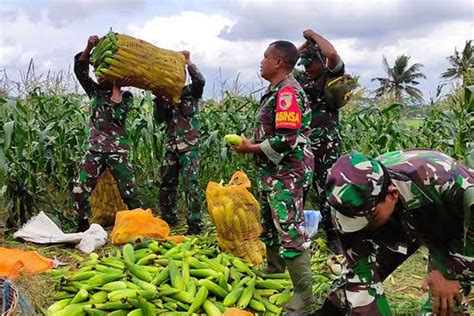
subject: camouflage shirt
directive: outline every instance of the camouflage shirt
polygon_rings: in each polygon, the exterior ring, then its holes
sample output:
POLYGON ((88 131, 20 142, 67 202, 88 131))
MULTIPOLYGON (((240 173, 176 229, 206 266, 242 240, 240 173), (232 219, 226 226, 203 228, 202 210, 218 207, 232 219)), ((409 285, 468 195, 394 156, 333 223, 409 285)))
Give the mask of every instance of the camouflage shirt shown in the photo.
POLYGON ((332 108, 330 104, 327 104, 324 95, 324 91, 326 83, 330 78, 342 76, 345 72, 345 68, 341 59, 334 69, 325 71, 318 79, 314 80, 309 79, 303 71, 299 70, 294 70, 293 74, 295 78, 300 84, 306 93, 310 103, 312 113, 311 128, 312 129, 310 138, 313 140, 319 138, 323 141, 331 141, 335 138, 339 138, 338 128, 339 124, 339 108, 332 108))
POLYGON ((157 122, 166 122, 165 139, 166 148, 176 148, 179 153, 188 152, 198 145, 200 131, 199 112, 199 101, 203 94, 205 80, 196 65, 192 64, 187 67, 192 83, 184 87, 180 99, 180 103, 176 105, 163 98, 155 98, 155 115, 157 122))
POLYGON ((387 153, 376 158, 387 168, 392 182, 398 189, 400 193, 400 202, 397 206, 397 210, 401 213, 402 223, 409 237, 426 245, 430 251, 431 264, 446 276, 452 276, 462 274, 464 278, 474 282, 474 170, 468 168, 450 157, 439 152, 426 150, 406 150, 387 153), (454 266, 460 266, 464 268, 454 270, 454 266))
MULTIPOLYGON (((255 155, 257 165, 263 174, 274 174, 283 173, 293 170, 305 170, 309 161, 311 161, 312 155, 308 139, 310 132, 310 126, 311 113, 308 101, 303 90, 293 76, 289 76, 273 87, 269 86, 265 93, 261 98, 260 105, 257 111, 256 124, 254 131, 254 142, 259 143, 262 150, 261 154, 255 155), (307 160, 309 154, 311 159, 307 160)), ((310 172, 313 169, 311 165, 310 172)))
POLYGON ((129 140, 125 128, 127 115, 130 110, 133 103, 133 97, 131 93, 127 91, 122 93, 122 99, 120 103, 116 103, 111 100, 112 94, 112 89, 104 89, 89 76, 89 60, 78 60, 82 53, 78 53, 75 57, 74 70, 79 82, 91 100, 91 113, 89 121, 90 134, 89 139, 89 150, 97 152, 109 152, 120 153, 127 152, 129 148, 129 140))
POLYGON ((407 250, 406 241, 426 245, 430 253, 430 264, 450 279, 457 279, 469 283, 474 281, 474 171, 446 155, 435 151, 414 149, 392 152, 379 156, 372 162, 357 154, 345 155, 338 160, 331 170, 328 179, 329 203, 334 207, 332 215, 337 227, 342 233, 341 240, 346 240, 352 245, 346 251, 359 257, 371 257, 376 253, 377 245, 394 243, 390 249, 407 250), (361 229, 369 222, 364 216, 370 217, 374 207, 369 210, 361 210, 362 200, 378 195, 380 191, 381 170, 374 162, 380 162, 388 173, 390 182, 397 188, 400 194, 395 209, 388 222, 378 229, 361 229), (381 236, 376 233, 384 227, 396 227, 396 231, 381 236))

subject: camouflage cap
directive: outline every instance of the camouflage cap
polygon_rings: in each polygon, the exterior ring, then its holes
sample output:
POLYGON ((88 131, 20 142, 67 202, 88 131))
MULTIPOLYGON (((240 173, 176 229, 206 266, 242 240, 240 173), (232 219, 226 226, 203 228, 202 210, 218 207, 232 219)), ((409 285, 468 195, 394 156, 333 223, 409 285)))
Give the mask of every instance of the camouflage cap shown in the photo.
POLYGON ((333 208, 333 216, 338 228, 342 232, 354 232, 365 228, 369 223, 372 218, 376 205, 387 190, 390 179, 388 173, 380 162, 361 153, 354 151, 339 158, 329 171, 326 184, 326 191, 328 198, 328 202, 333 208))
POLYGON ((302 50, 300 54, 300 60, 298 64, 299 65, 305 65, 305 66, 310 64, 314 61, 322 62, 322 56, 320 48, 312 43, 307 43, 307 44, 302 50))

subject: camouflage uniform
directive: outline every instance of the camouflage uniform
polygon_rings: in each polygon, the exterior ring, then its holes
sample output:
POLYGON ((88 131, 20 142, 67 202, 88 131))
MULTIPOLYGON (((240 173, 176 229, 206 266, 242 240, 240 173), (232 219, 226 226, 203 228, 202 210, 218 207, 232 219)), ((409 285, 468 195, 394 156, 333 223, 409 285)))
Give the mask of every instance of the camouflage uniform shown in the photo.
POLYGON ((89 77, 89 60, 79 60, 80 53, 75 56, 74 71, 81 85, 91 100, 91 114, 89 122, 90 133, 88 149, 84 157, 78 177, 74 181, 73 195, 75 203, 75 208, 80 223, 84 224, 90 213, 90 206, 89 199, 99 177, 106 167, 109 168, 116 182, 121 195, 124 201, 131 209, 140 207, 141 203, 134 191, 134 176, 132 168, 127 159, 127 154, 129 147, 129 142, 125 128, 126 117, 133 103, 133 95, 129 92, 122 92, 122 102, 116 103, 111 100, 112 92, 111 88, 105 89, 89 77))
POLYGON ((188 227, 202 227, 201 208, 198 189, 199 169, 199 163, 198 150, 200 129, 199 114, 199 100, 202 96, 205 83, 205 79, 194 64, 187 67, 192 83, 183 88, 179 105, 174 104, 164 99, 155 98, 155 113, 157 121, 166 123, 165 140, 166 151, 161 170, 162 182, 160 188, 160 202, 163 219, 172 225, 177 224, 176 211, 176 203, 179 174, 182 178, 188 212, 187 217, 188 227))
POLYGON ((442 153, 426 150, 406 150, 388 153, 373 159, 356 152, 341 157, 330 170, 327 182, 328 202, 333 206, 332 215, 339 231, 345 255, 343 277, 337 281, 323 308, 330 311, 326 314, 337 315, 335 308, 341 313, 355 315, 391 315, 390 309, 383 290, 382 282, 391 273, 421 245, 427 246, 430 254, 429 269, 435 268, 448 279, 460 281, 465 294, 469 293, 474 277, 474 171, 442 153), (400 193, 394 212, 385 224, 375 229, 364 229, 370 221, 376 206, 384 197, 390 184, 394 185, 400 193))
POLYGON ((309 246, 309 241, 302 228, 304 224, 303 203, 303 191, 311 182, 313 171, 313 157, 308 142, 310 118, 310 110, 306 95, 294 78, 290 75, 278 84, 267 89, 260 102, 260 106, 257 112, 257 120, 254 132, 255 143, 259 143, 263 152, 255 156, 261 196, 261 213, 264 230, 262 234, 262 240, 269 246, 280 244, 280 253, 283 258, 288 259, 298 256, 309 246), (300 118, 301 126, 295 129, 277 128, 276 123, 280 114, 279 107, 286 107, 282 95, 282 91, 290 91, 295 107, 297 103, 300 118))
MULTIPOLYGON (((310 102, 311 108, 311 132, 310 137, 311 143, 311 147, 314 157, 314 169, 313 186, 315 190, 316 202, 321 211, 323 218, 323 226, 326 232, 334 229, 330 215, 330 210, 326 203, 326 198, 324 192, 325 183, 328 170, 335 162, 339 158, 341 150, 341 140, 339 132, 339 109, 334 107, 326 102, 325 91, 326 82, 332 78, 344 75, 345 69, 343 61, 339 59, 339 62, 334 69, 328 69, 318 78, 314 80, 309 79, 303 71, 297 70, 294 71, 294 76, 306 93, 310 102)), ((315 51, 302 51, 302 59, 314 56, 315 51)), ((305 198, 309 188, 305 192, 305 198)), ((315 46, 310 46, 308 49, 315 46)))

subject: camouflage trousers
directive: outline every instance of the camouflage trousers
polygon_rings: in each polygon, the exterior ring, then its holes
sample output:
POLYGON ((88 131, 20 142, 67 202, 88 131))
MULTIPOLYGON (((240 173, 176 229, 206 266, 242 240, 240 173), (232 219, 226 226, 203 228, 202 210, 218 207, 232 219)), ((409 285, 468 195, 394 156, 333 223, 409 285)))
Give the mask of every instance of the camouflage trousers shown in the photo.
POLYGON ((92 192, 96 185, 99 177, 107 167, 113 176, 116 182, 122 198, 129 208, 132 209, 141 207, 142 203, 137 197, 134 188, 134 176, 132 168, 127 159, 127 153, 106 153, 91 151, 87 151, 82 162, 78 177, 74 181, 73 195, 74 205, 79 221, 86 219, 90 216, 91 209, 89 200, 92 192))
POLYGON ((187 222, 188 226, 202 226, 202 218, 199 194, 198 182, 199 176, 199 163, 198 150, 194 149, 188 152, 180 153, 174 150, 167 149, 161 168, 161 172, 162 180, 160 188, 160 204, 163 219, 173 226, 177 223, 177 211, 176 207, 177 193, 179 182, 179 175, 182 179, 187 209, 187 222))
MULTIPOLYGON (((382 284, 387 277, 419 248, 419 244, 411 241, 402 230, 400 222, 392 221, 373 231, 363 231, 347 234, 340 234, 340 239, 344 249, 344 255, 342 276, 334 282, 333 287, 322 309, 331 310, 331 315, 392 315, 382 284)), ((424 311, 431 310, 431 304, 425 304, 424 311)), ((460 273, 455 278, 462 277, 460 273)), ((457 269, 462 273, 463 268, 457 269)), ((465 307, 461 306, 459 311, 465 307)))
MULTIPOLYGON (((334 138, 333 140, 320 142, 319 140, 312 140, 312 149, 314 157, 314 174, 312 184, 315 191, 316 203, 322 215, 322 221, 323 227, 326 232, 335 229, 331 219, 330 209, 326 202, 325 187, 326 180, 328 173, 328 171, 337 160, 341 153, 340 142, 340 138, 334 138)), ((308 187, 304 193, 304 199, 306 202, 306 197, 310 187, 308 187)))
POLYGON ((301 172, 294 170, 286 172, 282 175, 268 175, 261 177, 260 189, 261 218, 263 229, 261 236, 261 240, 268 246, 272 246, 275 244, 280 244, 280 255, 285 259, 290 259, 301 255, 310 245, 310 241, 308 237, 304 232, 303 192, 305 187, 311 183, 312 177, 312 173, 311 169, 306 169, 301 172))

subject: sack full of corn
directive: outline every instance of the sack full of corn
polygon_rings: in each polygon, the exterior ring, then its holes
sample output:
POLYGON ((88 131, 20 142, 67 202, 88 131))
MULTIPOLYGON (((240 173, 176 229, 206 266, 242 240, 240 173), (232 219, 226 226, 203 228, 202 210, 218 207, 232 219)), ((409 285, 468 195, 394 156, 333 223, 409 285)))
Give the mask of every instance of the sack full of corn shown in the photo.
POLYGON ((260 207, 258 202, 249 190, 251 183, 245 173, 237 171, 232 177, 230 182, 227 185, 219 184, 215 182, 209 182, 206 191, 206 199, 210 216, 216 228, 217 239, 221 248, 254 264, 261 264, 265 251, 265 247, 259 238, 263 228, 260 223, 260 207))
POLYGON ((91 195, 91 211, 92 215, 90 219, 90 223, 96 223, 105 226, 110 226, 114 224, 115 220, 115 216, 118 211, 127 210, 129 209, 123 200, 118 189, 116 182, 111 173, 107 168, 100 176, 94 189, 91 195))
POLYGON ((127 35, 115 33, 111 29, 99 42, 95 47, 91 54, 91 63, 93 64, 97 78, 110 81, 119 80, 125 77, 130 77, 132 86, 158 93, 167 97, 177 103, 180 97, 181 91, 185 83, 186 76, 185 69, 185 58, 183 53, 159 48, 147 42, 127 35))

